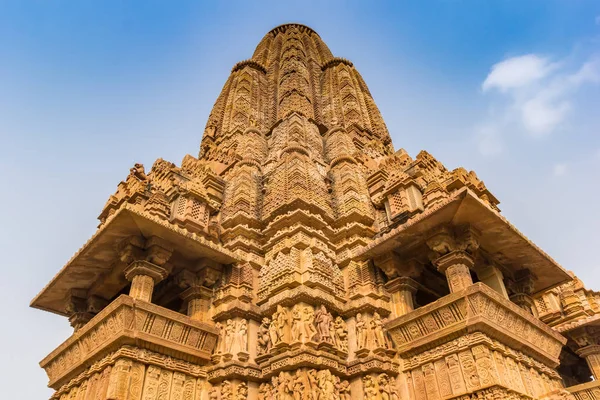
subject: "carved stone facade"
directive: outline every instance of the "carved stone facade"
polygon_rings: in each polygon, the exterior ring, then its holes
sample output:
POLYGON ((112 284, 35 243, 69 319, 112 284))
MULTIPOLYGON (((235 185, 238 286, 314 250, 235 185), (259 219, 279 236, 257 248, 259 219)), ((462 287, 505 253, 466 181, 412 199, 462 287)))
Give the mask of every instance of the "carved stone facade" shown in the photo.
POLYGON ((498 207, 498 201, 475 174, 460 168, 450 171, 424 150, 413 159, 404 150, 394 151, 386 126, 363 79, 349 60, 334 57, 317 33, 302 24, 286 24, 271 30, 260 42, 251 59, 235 65, 209 117, 197 158, 187 155, 179 166, 159 158, 149 171, 137 163, 101 211, 99 229, 33 301, 32 306, 68 317, 75 333, 41 362, 55 391, 52 399, 184 400, 329 400, 548 399, 555 398, 600 399, 597 385, 589 382, 591 374, 600 379, 600 295, 588 290, 505 220, 498 207))

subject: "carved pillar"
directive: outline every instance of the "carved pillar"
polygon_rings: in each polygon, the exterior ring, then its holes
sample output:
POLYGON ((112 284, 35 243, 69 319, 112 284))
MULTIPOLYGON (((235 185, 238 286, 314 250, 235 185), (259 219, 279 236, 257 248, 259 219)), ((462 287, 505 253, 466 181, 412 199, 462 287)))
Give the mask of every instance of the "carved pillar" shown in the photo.
POLYGON ((191 286, 179 295, 187 304, 187 315, 191 318, 200 321, 209 321, 210 319, 208 313, 210 306, 212 294, 212 289, 201 286, 191 286))
POLYGON ((481 282, 487 285, 493 289, 507 299, 509 298, 503 279, 504 279, 503 275, 500 269, 493 265, 487 265, 476 269, 477 276, 481 282))
POLYGON ((155 285, 167 277, 168 273, 164 268, 147 261, 134 261, 124 271, 126 278, 131 282, 131 286, 129 295, 135 299, 151 302, 153 290, 155 285))
POLYGON ((474 261, 473 257, 464 251, 453 251, 434 261, 434 264, 440 272, 445 274, 447 279, 450 291, 452 293, 462 290, 472 285, 473 281, 469 270, 474 266, 474 261))
POLYGON ((531 296, 534 287, 535 275, 525 268, 516 272, 514 280, 509 281, 509 287, 513 293, 510 297, 510 300, 533 315, 537 317, 538 315, 534 300, 531 296))
POLYGON ((577 354, 585 359, 592 373, 595 381, 600 379, 600 345, 589 345, 578 350, 577 354))
POLYGON ((406 314, 414 310, 414 296, 417 290, 418 283, 409 277, 399 277, 401 278, 396 278, 388 282, 385 286, 391 296, 392 304, 392 313, 393 317, 398 317, 406 314))
POLYGON ((75 332, 76 331, 83 327, 94 315, 87 310, 87 303, 85 298, 77 296, 72 293, 68 298, 65 308, 70 324, 73 328, 75 332))

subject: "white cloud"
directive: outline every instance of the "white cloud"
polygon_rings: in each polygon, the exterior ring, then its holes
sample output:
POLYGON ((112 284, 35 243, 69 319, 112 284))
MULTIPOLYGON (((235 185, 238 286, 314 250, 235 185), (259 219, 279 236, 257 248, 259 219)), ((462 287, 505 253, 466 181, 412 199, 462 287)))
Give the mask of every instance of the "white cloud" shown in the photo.
POLYGON ((577 90, 583 85, 600 83, 600 59, 592 57, 587 61, 574 66, 567 58, 553 63, 549 58, 533 54, 529 54, 521 56, 510 58, 493 65, 490 72, 482 84, 483 93, 497 92, 499 96, 492 99, 500 99, 504 109, 504 119, 488 121, 486 125, 495 125, 497 130, 511 129, 510 123, 534 136, 544 136, 560 128, 567 119, 574 106, 573 98, 577 90))
POLYGON ((566 175, 568 171, 567 165, 563 163, 558 163, 560 164, 555 164, 553 168, 553 172, 554 176, 561 177, 566 175))
POLYGON ((482 85, 482 89, 485 91, 495 88, 504 92, 508 90, 523 87, 539 80, 547 76, 556 66, 549 61, 549 59, 533 54, 529 54, 521 56, 510 58, 493 65, 489 74, 482 85))

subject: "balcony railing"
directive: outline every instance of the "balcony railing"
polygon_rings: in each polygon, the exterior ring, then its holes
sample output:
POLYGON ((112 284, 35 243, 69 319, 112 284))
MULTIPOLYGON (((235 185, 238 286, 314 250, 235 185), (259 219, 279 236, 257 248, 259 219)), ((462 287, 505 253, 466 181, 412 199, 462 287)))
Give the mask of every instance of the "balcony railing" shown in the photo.
POLYGON ((124 345, 131 345, 152 350, 165 355, 200 364, 209 363, 211 354, 217 342, 218 332, 214 327, 206 323, 196 321, 184 315, 147 302, 136 300, 126 295, 121 295, 44 359, 39 363, 49 376, 49 387, 57 388, 81 372, 95 361, 124 345))
POLYGON ((555 366, 559 363, 558 358, 566 339, 541 322, 535 317, 506 299, 483 283, 477 283, 464 290, 446 296, 434 302, 389 322, 387 327, 400 355, 404 357, 409 357, 471 332, 482 332, 504 344, 525 352, 549 366, 555 366))
POLYGON ((570 387, 566 389, 573 395, 576 400, 600 400, 600 381, 594 381, 570 387))

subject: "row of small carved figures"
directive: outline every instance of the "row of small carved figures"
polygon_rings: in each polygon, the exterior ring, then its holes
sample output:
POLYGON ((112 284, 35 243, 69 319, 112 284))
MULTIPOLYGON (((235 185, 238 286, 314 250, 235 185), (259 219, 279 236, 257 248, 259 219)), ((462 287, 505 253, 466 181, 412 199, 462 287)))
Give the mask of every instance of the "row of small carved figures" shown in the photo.
MULTIPOLYGON (((348 352, 348 328, 346 323, 340 315, 334 319, 323 304, 315 311, 309 306, 295 305, 292 310, 290 319, 287 312, 282 306, 278 306, 271 319, 264 317, 258 331, 258 355, 268 353, 273 346, 285 341, 286 331, 291 322, 290 332, 291 342, 302 342, 313 341, 319 343, 323 342, 331 344, 343 352, 348 352)), ((360 313, 356 315, 356 345, 357 349, 367 348, 369 337, 372 337, 373 343, 376 348, 387 348, 391 347, 384 328, 385 321, 376 311, 369 323, 360 313)))
MULTIPOLYGON (((293 374, 289 372, 282 372, 277 376, 273 376, 270 383, 262 383, 259 387, 258 400, 317 400, 321 399, 332 400, 352 400, 349 380, 342 380, 337 376, 332 375, 329 370, 320 370, 310 369, 297 371, 293 374)), ((399 400, 398 390, 393 379, 391 382, 387 374, 383 373, 375 377, 368 375, 363 378, 364 400, 399 400)), ((209 400, 218 400, 220 395, 220 400, 246 400, 248 396, 248 388, 245 382, 239 383, 235 396, 232 383, 226 380, 222 383, 220 388, 214 386, 209 393, 209 400)))

